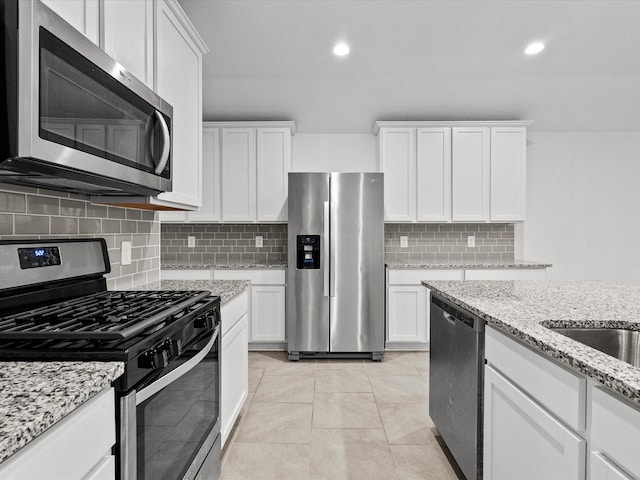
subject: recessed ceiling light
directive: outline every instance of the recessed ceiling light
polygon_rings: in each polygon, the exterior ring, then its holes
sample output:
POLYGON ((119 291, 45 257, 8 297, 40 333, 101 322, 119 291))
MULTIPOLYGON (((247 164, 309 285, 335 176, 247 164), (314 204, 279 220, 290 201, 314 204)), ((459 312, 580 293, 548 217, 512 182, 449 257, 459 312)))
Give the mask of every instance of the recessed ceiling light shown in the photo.
POLYGON ((335 45, 333 49, 333 53, 338 56, 344 56, 348 54, 349 54, 350 50, 349 46, 347 44, 343 43, 339 43, 335 45))
POLYGON ((533 55, 541 52, 545 47, 543 43, 539 42, 534 42, 527 46, 526 51, 525 49, 525 54, 529 55, 533 55))

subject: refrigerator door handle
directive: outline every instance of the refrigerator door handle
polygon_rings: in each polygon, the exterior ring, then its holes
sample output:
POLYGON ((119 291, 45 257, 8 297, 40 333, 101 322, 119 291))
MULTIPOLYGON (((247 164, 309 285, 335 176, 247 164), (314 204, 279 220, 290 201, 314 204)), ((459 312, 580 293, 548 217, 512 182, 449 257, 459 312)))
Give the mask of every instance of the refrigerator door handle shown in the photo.
POLYGON ((337 249, 335 248, 336 244, 336 239, 337 229, 334 222, 337 220, 336 211, 337 203, 332 201, 330 204, 330 248, 329 255, 330 259, 329 270, 329 293, 330 297, 336 297, 336 281, 335 274, 336 276, 335 254, 337 249))
POLYGON ((324 225, 323 232, 323 250, 322 255, 324 259, 323 271, 324 289, 324 297, 329 296, 330 285, 329 284, 330 280, 329 275, 330 263, 329 254, 330 250, 329 245, 330 219, 330 213, 329 202, 325 200, 324 205, 323 221, 324 225))

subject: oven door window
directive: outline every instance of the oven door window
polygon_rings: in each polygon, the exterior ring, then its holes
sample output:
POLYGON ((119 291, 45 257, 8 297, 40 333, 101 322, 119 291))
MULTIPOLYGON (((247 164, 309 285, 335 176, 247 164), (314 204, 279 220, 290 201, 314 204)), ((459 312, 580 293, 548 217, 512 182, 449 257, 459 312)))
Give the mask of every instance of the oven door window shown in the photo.
MULTIPOLYGON (((39 136, 46 140, 116 162, 145 172, 154 173, 161 158, 166 135, 164 128, 169 128, 170 120, 159 113, 156 109, 118 81, 85 58, 72 48, 41 27, 39 32, 40 40, 39 115, 39 136)), ((170 178, 168 161, 161 176, 170 178)))
MULTIPOLYGON (((210 353, 190 371, 136 407, 137 427, 137 480, 181 480, 218 420, 220 395, 219 384, 219 340, 216 341, 210 353)), ((179 362, 184 363, 200 351, 206 344, 207 340, 195 345, 181 356, 179 362)))

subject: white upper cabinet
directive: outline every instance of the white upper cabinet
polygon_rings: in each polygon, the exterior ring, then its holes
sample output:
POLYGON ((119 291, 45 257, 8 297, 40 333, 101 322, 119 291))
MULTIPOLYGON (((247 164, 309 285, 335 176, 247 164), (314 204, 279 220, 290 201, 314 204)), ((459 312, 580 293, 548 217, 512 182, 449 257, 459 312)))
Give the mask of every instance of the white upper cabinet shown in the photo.
POLYGON ((384 173, 384 221, 415 222, 416 204, 416 183, 415 128, 392 127, 383 129, 380 133, 380 171, 384 173))
POLYGON ((107 53, 137 78, 153 89, 153 63, 154 41, 153 31, 154 5, 153 0, 101 0, 100 45, 107 53))
POLYGON ((256 158, 257 168, 257 198, 256 213, 258 222, 287 222, 288 174, 291 168, 291 131, 287 128, 258 128, 256 132, 257 142, 257 154, 256 158))
POLYGON ((417 222, 446 222, 451 220, 451 128, 441 127, 443 128, 417 128, 417 222))
POLYGON ((523 221, 525 216, 526 180, 526 129, 522 127, 493 127, 491 131, 491 199, 490 203, 491 207, 490 217, 491 221, 523 221))
POLYGON ((157 93, 173 107, 172 138, 172 191, 160 194, 158 198, 160 204, 165 203, 170 206, 182 206, 186 208, 199 207, 202 203, 201 153, 202 123, 202 57, 205 47, 177 2, 171 1, 160 1, 156 3, 155 19, 155 80, 157 93))
POLYGON ((99 0, 43 0, 43 3, 97 45, 99 44, 99 27, 100 9, 99 0))
POLYGON ((385 175, 385 222, 512 222, 524 220, 526 173, 526 127, 530 122, 521 121, 505 122, 439 122, 431 121, 419 122, 379 121, 374 124, 374 134, 379 134, 380 169, 385 175))
POLYGON ((219 222, 221 219, 221 185, 220 144, 220 132, 218 128, 210 127, 205 124, 203 127, 202 140, 203 161, 202 166, 202 205, 198 210, 187 213, 189 221, 196 222, 219 222))
POLYGON ((475 222, 489 220, 490 182, 490 130, 486 127, 453 127, 452 132, 452 221, 475 222))
POLYGON ((222 140, 222 184, 224 188, 222 194, 222 220, 229 222, 251 222, 255 220, 256 204, 256 143, 255 128, 223 128, 221 136, 222 140))

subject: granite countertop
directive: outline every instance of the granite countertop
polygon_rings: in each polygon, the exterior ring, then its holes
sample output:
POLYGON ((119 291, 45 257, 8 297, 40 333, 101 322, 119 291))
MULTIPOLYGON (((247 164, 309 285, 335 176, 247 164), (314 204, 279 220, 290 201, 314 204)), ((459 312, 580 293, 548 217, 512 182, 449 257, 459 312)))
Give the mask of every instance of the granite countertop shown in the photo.
POLYGON ((437 294, 486 320, 488 324, 506 332, 547 355, 618 392, 640 407, 640 369, 544 327, 591 327, 626 328, 640 331, 640 284, 621 283, 600 281, 424 281, 423 284, 437 294))
POLYGON ((244 264, 240 263, 234 264, 169 264, 163 263, 160 269, 177 269, 184 270, 189 269, 196 270, 219 269, 239 270, 246 269, 287 269, 287 263, 273 264, 244 264))
POLYGON ((93 396, 111 384, 117 378, 124 373, 124 364, 120 362, 0 362, 0 463, 6 459, 57 422, 80 406, 93 396))
POLYGON ((147 284, 134 288, 137 290, 183 290, 210 291, 213 295, 221 296, 221 303, 224 304, 247 289, 250 284, 250 280, 162 280, 160 281, 147 284))
POLYGON ((552 264, 541 262, 522 260, 515 260, 502 262, 500 261, 487 261, 485 262, 475 261, 452 263, 446 263, 434 261, 427 263, 413 263, 385 262, 386 267, 390 269, 539 269, 552 267, 552 264))

